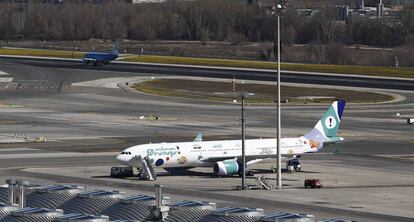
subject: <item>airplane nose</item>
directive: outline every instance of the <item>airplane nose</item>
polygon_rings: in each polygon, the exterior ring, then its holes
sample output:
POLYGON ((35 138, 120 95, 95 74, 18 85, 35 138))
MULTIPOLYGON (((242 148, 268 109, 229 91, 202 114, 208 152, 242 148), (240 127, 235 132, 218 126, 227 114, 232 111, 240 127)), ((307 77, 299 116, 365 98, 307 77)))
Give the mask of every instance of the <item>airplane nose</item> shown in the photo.
POLYGON ((121 162, 125 162, 126 161, 125 156, 125 155, 120 154, 118 155, 117 155, 116 159, 121 162))

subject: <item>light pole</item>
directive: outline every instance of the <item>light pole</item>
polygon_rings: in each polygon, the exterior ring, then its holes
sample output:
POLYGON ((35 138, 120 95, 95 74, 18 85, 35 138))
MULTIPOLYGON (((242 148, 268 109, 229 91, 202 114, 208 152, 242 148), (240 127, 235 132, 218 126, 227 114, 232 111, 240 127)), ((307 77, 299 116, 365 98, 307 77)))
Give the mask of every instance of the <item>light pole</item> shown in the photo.
POLYGON ((277 152, 277 185, 278 189, 282 189, 281 168, 281 123, 280 92, 280 41, 280 14, 282 9, 282 5, 281 4, 277 4, 275 10, 276 15, 277 19, 277 143, 276 145, 277 149, 276 154, 277 152))
POLYGON ((245 142, 245 100, 247 96, 250 96, 255 94, 253 93, 242 92, 240 93, 241 101, 241 114, 242 120, 241 118, 242 124, 241 122, 242 128, 242 172, 241 170, 242 176, 242 184, 241 188, 242 190, 246 190, 247 189, 246 182, 246 161, 245 142))
POLYGON ((241 171, 242 183, 241 187, 242 191, 247 189, 246 182, 246 161, 245 142, 245 99, 249 96, 253 96, 254 94, 255 93, 242 92, 234 93, 236 92, 228 93, 224 93, 216 92, 213 94, 220 95, 232 95, 236 94, 240 97, 241 101, 241 119, 242 135, 242 139, 241 137, 242 143, 242 159, 241 163, 242 167, 241 171))
POLYGON ((244 106, 245 100, 245 95, 243 94, 241 94, 241 104, 242 128, 242 190, 246 190, 246 165, 245 148, 245 110, 244 106))

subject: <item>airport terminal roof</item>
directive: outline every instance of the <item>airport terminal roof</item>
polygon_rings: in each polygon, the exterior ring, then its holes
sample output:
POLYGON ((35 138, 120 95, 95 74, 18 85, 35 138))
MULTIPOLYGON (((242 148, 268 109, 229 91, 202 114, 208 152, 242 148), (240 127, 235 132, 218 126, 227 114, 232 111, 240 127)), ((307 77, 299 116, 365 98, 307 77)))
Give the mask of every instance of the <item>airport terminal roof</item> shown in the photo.
POLYGON ((213 212, 214 215, 223 216, 231 216, 235 215, 250 216, 262 216, 263 214, 263 209, 257 208, 251 208, 233 207, 225 207, 227 208, 222 208, 218 209, 213 212))
POLYGON ((16 210, 11 212, 11 214, 4 218, 0 220, 0 222, 51 222, 58 217, 63 215, 63 210, 58 209, 52 210, 53 209, 37 208, 24 208, 22 209, 16 210))
POLYGON ((11 212, 19 209, 17 204, 9 204, 0 202, 0 220, 9 215, 11 212))
POLYGON ((206 222, 213 221, 224 222, 243 221, 254 222, 259 221, 260 217, 264 215, 264 213, 263 209, 257 208, 253 208, 231 207, 224 207, 226 208, 221 208, 214 211, 210 214, 200 220, 200 222, 206 222))
MULTIPOLYGON (((27 194, 26 204, 29 206, 20 210, 16 204, 11 205, 0 201, 0 222, 68 222, 72 221, 93 222, 129 222, 142 221, 150 215, 150 207, 155 205, 156 199, 154 196, 144 195, 137 195, 125 197, 122 192, 116 191, 97 190, 82 192, 82 187, 70 185, 54 185, 50 186, 30 186, 32 193, 27 194), (49 206, 51 208, 31 207, 35 205, 49 206)), ((186 200, 171 202, 169 197, 164 197, 162 201, 164 205, 169 207, 168 215, 164 221, 171 222, 191 221, 196 222, 209 222, 211 221, 222 222, 242 221, 249 222, 314 222, 316 218, 312 215, 282 212, 278 212, 265 215, 263 209, 259 208, 227 207, 216 209, 216 203, 201 201, 194 201, 186 200)), ((3 185, 0 188, 3 192, 4 197, 8 202, 8 187, 3 185)), ((319 222, 346 222, 342 220, 330 219, 328 220, 322 220, 319 222)))
POLYGON ((101 214, 101 212, 118 202, 124 197, 122 192, 117 191, 93 190, 95 191, 91 191, 83 192, 78 194, 73 198, 59 207, 67 213, 97 214, 101 214))
MULTIPOLYGON (((136 195, 134 196, 126 197, 117 203, 108 208, 101 213, 104 215, 108 215, 111 220, 124 219, 132 220, 132 221, 136 220, 141 221, 148 217, 150 213, 149 206, 155 205, 155 197, 147 195, 136 195)), ((169 197, 163 197, 163 204, 169 204, 169 197)))
POLYGON ((83 221, 88 222, 109 222, 109 217, 107 216, 99 215, 101 216, 93 215, 87 215, 74 213, 72 214, 66 214, 55 219, 54 222, 79 222, 83 221))
POLYGON ((216 208, 216 204, 214 203, 203 201, 196 201, 182 200, 184 201, 179 201, 168 204, 169 207, 175 209, 181 209, 192 210, 196 209, 205 210, 215 210, 216 208))
POLYGON ((50 186, 43 186, 41 187, 36 191, 44 193, 55 191, 53 192, 69 192, 78 193, 78 189, 79 190, 83 189, 83 187, 74 185, 52 185, 50 186))
MULTIPOLYGON (((136 195, 128 197, 122 199, 121 202, 124 203, 155 203, 155 196, 145 195, 136 195)), ((168 203, 170 198, 168 197, 163 197, 163 203, 168 203)))
MULTIPOLYGON (((8 189, 9 185, 7 184, 4 184, 0 185, 0 202, 7 203, 9 202, 8 196, 9 188, 8 189)), ((25 194, 27 195, 33 192, 41 186, 36 184, 30 184, 32 185, 27 185, 25 190, 25 194)))
POLYGON ((51 186, 45 186, 41 187, 33 192, 31 194, 27 195, 26 204, 29 207, 36 207, 53 209, 57 208, 68 201, 76 196, 77 194, 82 192, 83 187, 70 185, 53 185, 51 186))
POLYGON ((26 195, 31 193, 40 188, 42 186, 38 184, 30 184, 28 185, 27 185, 25 189, 25 193, 26 195))
POLYGON ((4 185, 0 185, 0 202, 4 202, 4 203, 8 202, 8 185, 6 184, 4 185))
POLYGON ((287 221, 292 222, 296 221, 305 222, 312 222, 314 221, 314 217, 313 215, 299 214, 290 213, 282 212, 274 212, 276 213, 269 214, 262 217, 261 216, 260 222, 278 222, 287 221))
POLYGON ((170 207, 169 214, 165 221, 169 222, 192 221, 199 221, 214 210, 216 209, 216 205, 217 204, 203 201, 191 201, 183 200, 185 201, 180 201, 169 204, 167 205, 170 207))

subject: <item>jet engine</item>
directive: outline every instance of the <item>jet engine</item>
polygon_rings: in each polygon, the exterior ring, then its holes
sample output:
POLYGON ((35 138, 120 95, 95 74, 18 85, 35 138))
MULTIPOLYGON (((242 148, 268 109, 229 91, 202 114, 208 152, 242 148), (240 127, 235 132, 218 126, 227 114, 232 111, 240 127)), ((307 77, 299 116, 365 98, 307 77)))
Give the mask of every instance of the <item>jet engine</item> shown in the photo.
POLYGON ((229 160, 227 161, 220 161, 215 163, 213 169, 215 174, 222 176, 230 176, 236 174, 238 174, 240 169, 242 168, 240 164, 233 160, 229 160))

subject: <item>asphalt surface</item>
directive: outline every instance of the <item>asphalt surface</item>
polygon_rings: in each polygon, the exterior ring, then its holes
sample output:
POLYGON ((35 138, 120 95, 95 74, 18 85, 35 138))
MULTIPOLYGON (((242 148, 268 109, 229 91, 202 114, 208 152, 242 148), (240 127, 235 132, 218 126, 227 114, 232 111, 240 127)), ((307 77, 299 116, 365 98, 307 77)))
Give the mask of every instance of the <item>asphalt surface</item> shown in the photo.
MULTIPOLYGON (((212 68, 178 67, 174 66, 142 65, 127 64, 117 63, 113 63, 109 66, 99 66, 97 67, 84 65, 80 62, 74 61, 53 61, 33 59, 0 58, 1 60, 22 65, 42 68, 65 69, 74 69, 99 71, 120 72, 128 73, 134 75, 141 73, 160 75, 199 76, 205 77, 228 78, 235 76, 239 79, 253 80, 276 81, 276 73, 274 72, 255 70, 256 71, 240 70, 231 70, 212 68)), ((328 85, 363 87, 385 89, 414 90, 414 81, 403 80, 377 79, 366 77, 334 76, 329 76, 318 74, 314 74, 308 73, 304 74, 291 72, 282 72, 281 81, 283 82, 328 85)), ((66 79, 61 83, 71 83, 66 79)), ((72 80, 76 81, 77 77, 72 80)), ((75 73, 72 78, 77 75, 75 73)))
MULTIPOLYGON (((113 158, 116 153, 127 147, 141 143, 190 140, 198 132, 202 132, 207 140, 215 139, 238 138, 240 133, 239 124, 240 107, 236 104, 206 102, 131 93, 121 89, 113 88, 71 86, 71 83, 116 77, 138 77, 149 78, 155 75, 191 75, 226 78, 233 78, 234 71, 207 69, 181 68, 113 64, 101 67, 85 66, 75 62, 51 61, 24 59, 8 59, 0 58, 0 70, 13 77, 12 83, 0 85, 0 101, 14 106, 0 107, 0 140, 11 140, 22 135, 32 138, 44 136, 51 141, 46 143, 12 144, 0 144, 0 169, 2 177, 13 176, 35 178, 49 182, 81 183, 83 180, 72 176, 25 172, 21 170, 29 167, 40 168, 49 167, 60 169, 77 166, 109 166, 117 164, 113 158), (141 121, 138 116, 156 114, 164 118, 159 121, 141 121)), ((400 89, 397 93, 407 97, 404 101, 387 104, 348 104, 341 124, 341 136, 345 137, 345 142, 325 149, 322 155, 308 155, 303 157, 303 161, 328 161, 330 167, 348 167, 372 170, 375 178, 375 171, 394 174, 413 179, 413 162, 414 151, 413 126, 406 124, 405 118, 398 118, 395 113, 400 113, 402 117, 414 115, 414 94, 409 90, 414 88, 409 82, 375 80, 368 78, 330 77, 306 74, 293 76, 289 75, 282 81, 309 83, 360 86, 374 88, 400 89)), ((412 221, 413 218, 354 210, 336 209, 329 207, 277 200, 271 201, 252 196, 243 196, 225 195, 216 192, 191 189, 183 185, 167 188, 165 192, 195 198, 209 198, 226 203, 231 202, 251 207, 261 207, 267 209, 283 209, 303 212, 307 210, 313 213, 349 218, 351 214, 365 221, 412 221)), ((310 130, 326 109, 326 105, 282 105, 282 136, 295 136, 302 135, 310 130)), ((274 106, 249 106, 246 111, 247 123, 247 133, 249 137, 274 137, 275 133, 276 112, 274 106)), ((239 72, 247 79, 271 80, 273 74, 252 72, 239 72)), ((146 185, 133 185, 114 181, 113 186, 127 189, 132 187, 137 190, 152 191, 153 187, 146 185)), ((90 178, 89 182, 97 186, 109 184, 96 178, 90 178)), ((401 184, 392 184, 386 187, 387 192, 393 192, 393 186, 398 190, 401 184)), ((412 188, 414 184, 407 182, 404 187, 412 188)), ((373 184, 373 188, 380 186, 373 184)))

